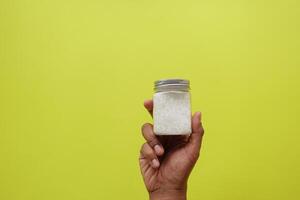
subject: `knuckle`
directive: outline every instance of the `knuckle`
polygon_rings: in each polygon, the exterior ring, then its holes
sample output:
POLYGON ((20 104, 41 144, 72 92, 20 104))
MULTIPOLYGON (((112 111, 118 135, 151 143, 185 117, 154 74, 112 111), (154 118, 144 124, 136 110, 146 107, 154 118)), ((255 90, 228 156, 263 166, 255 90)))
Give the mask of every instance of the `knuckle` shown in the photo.
POLYGON ((205 131, 203 127, 201 127, 200 131, 202 134, 203 136, 205 132, 205 131))
POLYGON ((152 138, 149 142, 148 140, 148 144, 152 147, 153 147, 158 144, 158 141, 154 138, 152 138))
POLYGON ((145 157, 149 158, 153 157, 153 152, 148 150, 149 151, 145 151, 144 154, 145 157))
POLYGON ((145 143, 141 146, 140 153, 143 153, 146 148, 147 143, 145 143))
POLYGON ((140 153, 145 157, 151 157, 153 153, 151 147, 150 148, 148 143, 144 143, 141 148, 140 153))
POLYGON ((144 132, 146 128, 151 124, 148 123, 146 123, 142 125, 141 130, 143 132, 144 132))

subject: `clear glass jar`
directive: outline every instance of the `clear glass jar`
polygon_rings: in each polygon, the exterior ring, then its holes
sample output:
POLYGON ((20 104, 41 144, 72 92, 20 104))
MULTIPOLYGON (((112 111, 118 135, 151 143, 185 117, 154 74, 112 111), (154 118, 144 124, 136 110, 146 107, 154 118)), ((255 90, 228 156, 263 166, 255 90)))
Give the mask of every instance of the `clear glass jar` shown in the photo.
POLYGON ((157 135, 187 135, 191 133, 191 116, 190 89, 190 85, 189 80, 177 79, 167 79, 155 81, 153 100, 154 105, 153 109, 154 129, 154 133, 157 135))

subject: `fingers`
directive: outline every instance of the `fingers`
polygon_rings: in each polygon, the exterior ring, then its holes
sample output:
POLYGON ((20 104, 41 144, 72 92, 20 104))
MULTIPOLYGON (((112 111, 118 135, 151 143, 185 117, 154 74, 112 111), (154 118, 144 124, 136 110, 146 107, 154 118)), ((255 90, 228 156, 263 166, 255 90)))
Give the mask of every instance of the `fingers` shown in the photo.
POLYGON ((145 100, 144 103, 144 107, 147 109, 151 116, 153 115, 153 100, 151 99, 149 100, 145 100))
MULTIPOLYGON (((150 145, 155 150, 156 154, 160 156, 163 155, 164 151, 164 149, 162 145, 159 141, 158 139, 153 132, 153 128, 151 124, 144 124, 142 128, 143 135, 146 140, 150 145)), ((147 110, 152 117, 153 115, 153 100, 151 99, 144 101, 144 106, 147 110)))
POLYGON ((202 126, 201 119, 201 113, 199 112, 197 112, 193 115, 192 120, 192 133, 190 137, 189 141, 191 148, 194 153, 198 154, 201 146, 202 139, 203 133, 204 135, 204 130, 202 126))
POLYGON ((158 168, 160 165, 159 161, 157 157, 157 156, 154 151, 148 143, 144 143, 140 151, 141 155, 141 159, 146 159, 150 163, 153 168, 158 168))
POLYGON ((155 135, 153 131, 153 126, 151 124, 147 123, 142 126, 142 132, 143 136, 151 148, 153 148, 156 154, 159 156, 163 155, 164 151, 163 147, 158 139, 155 135))

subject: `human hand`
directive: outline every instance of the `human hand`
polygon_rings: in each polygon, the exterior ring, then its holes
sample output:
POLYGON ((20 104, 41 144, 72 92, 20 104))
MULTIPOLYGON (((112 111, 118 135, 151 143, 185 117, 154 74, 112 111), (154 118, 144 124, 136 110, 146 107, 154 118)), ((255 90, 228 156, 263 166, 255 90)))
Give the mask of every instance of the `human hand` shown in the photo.
MULTIPOLYGON (((201 112, 196 112, 192 118, 192 132, 190 136, 183 135, 163 136, 156 136, 153 132, 153 127, 151 124, 147 123, 142 126, 142 133, 146 141, 141 148, 139 162, 142 175, 151 200, 159 199, 164 200, 170 199, 175 200, 179 200, 186 199, 187 182, 189 175, 198 159, 200 151, 201 143, 204 132, 201 122, 201 112)), ((153 100, 148 100, 143 103, 145 107, 152 116, 153 104, 153 100)))

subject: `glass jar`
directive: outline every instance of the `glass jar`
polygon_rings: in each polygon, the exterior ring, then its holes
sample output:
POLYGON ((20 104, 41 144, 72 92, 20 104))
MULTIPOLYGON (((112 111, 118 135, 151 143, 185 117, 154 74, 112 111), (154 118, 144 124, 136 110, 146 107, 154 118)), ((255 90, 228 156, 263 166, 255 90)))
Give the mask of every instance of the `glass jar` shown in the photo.
POLYGON ((191 133, 191 116, 190 89, 190 85, 189 80, 177 79, 167 79, 155 81, 154 86, 153 105, 154 105, 153 109, 154 131, 155 135, 187 135, 191 133))

